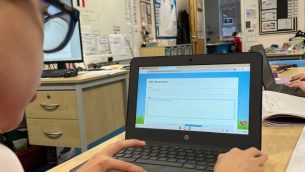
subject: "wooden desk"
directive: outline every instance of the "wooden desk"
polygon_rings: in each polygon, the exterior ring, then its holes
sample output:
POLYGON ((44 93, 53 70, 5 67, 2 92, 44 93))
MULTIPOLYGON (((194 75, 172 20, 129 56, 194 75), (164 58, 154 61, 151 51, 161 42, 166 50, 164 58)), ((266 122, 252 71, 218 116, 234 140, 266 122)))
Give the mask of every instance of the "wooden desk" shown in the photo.
MULTIPOLYGON (((267 127, 263 126, 262 134, 263 140, 262 146, 262 150, 267 153, 269 157, 265 170, 267 172, 283 172, 285 171, 293 151, 296 144, 299 136, 301 133, 303 128, 302 126, 290 127, 267 127)), ((115 137, 94 148, 89 150, 78 156, 48 171, 51 172, 67 172, 87 160, 102 149, 108 145, 116 141, 124 138, 124 133, 123 133, 115 137)))
POLYGON ((289 53, 285 54, 281 53, 267 53, 267 56, 269 60, 290 60, 295 59, 302 60, 304 55, 304 53, 289 53))
POLYGON ((84 73, 76 77, 66 78, 42 78, 42 83, 38 90, 37 99, 26 109, 26 117, 30 144, 35 145, 81 148, 83 152, 88 149, 88 145, 97 141, 103 137, 124 126, 125 122, 127 95, 127 71, 122 71, 111 74, 106 74, 102 71, 84 73))
MULTIPOLYGON (((262 126, 262 151, 266 152, 269 157, 265 170, 267 172, 285 172, 294 149, 300 135, 304 126, 279 127, 270 127, 262 126)), ((50 172, 67 172, 87 160, 100 150, 112 143, 116 141, 124 138, 124 133, 123 133, 101 144, 94 148, 89 150, 78 156, 48 171, 50 172)), ((285 72, 280 75, 282 77, 290 77, 297 74, 301 73, 305 73, 305 67, 301 68, 292 68, 285 72)))
POLYGON ((294 76, 298 74, 305 74, 305 67, 297 67, 295 68, 288 68, 287 71, 283 72, 284 73, 279 74, 279 77, 284 78, 286 78, 294 76))

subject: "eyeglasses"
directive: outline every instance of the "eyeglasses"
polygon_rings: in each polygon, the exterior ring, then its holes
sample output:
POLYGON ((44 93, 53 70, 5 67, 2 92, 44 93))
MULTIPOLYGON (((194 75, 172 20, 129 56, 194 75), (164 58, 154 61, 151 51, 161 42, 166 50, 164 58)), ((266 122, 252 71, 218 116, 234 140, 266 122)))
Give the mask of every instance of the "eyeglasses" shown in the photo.
MULTIPOLYGON (((80 13, 78 10, 58 0, 43 0, 44 4, 45 11, 44 22, 44 53, 53 53, 61 50, 66 47, 72 36, 77 22, 78 22, 80 13)), ((71 2, 70 0, 67 1, 71 2)))

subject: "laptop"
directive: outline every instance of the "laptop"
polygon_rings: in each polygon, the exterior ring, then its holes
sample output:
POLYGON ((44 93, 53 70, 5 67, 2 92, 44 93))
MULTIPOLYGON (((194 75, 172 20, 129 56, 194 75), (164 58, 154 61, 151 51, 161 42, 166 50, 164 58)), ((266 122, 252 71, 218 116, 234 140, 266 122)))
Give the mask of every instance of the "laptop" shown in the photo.
POLYGON ((305 97, 305 93, 301 90, 299 89, 291 88, 283 84, 277 84, 272 74, 272 71, 267 58, 264 48, 262 44, 258 44, 260 45, 255 45, 251 47, 251 51, 260 53, 263 57, 263 85, 265 90, 273 91, 283 93, 297 96, 301 97, 305 97))
POLYGON ((218 155, 229 150, 234 147, 245 149, 252 147, 261 148, 261 114, 262 92, 261 80, 262 72, 262 56, 258 53, 241 53, 239 54, 182 56, 172 57, 155 57, 135 58, 131 61, 126 133, 126 139, 138 139, 146 141, 147 145, 143 148, 130 148, 119 151, 114 157, 121 160, 130 162, 143 167, 147 172, 186 172, 213 171, 218 155))

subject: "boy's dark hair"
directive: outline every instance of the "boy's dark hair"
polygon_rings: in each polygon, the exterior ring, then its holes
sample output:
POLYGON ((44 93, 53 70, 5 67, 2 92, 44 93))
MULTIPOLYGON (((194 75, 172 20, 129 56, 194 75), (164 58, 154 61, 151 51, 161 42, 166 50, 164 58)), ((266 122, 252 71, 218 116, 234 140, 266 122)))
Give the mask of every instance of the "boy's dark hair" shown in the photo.
POLYGON ((232 36, 237 36, 238 32, 234 32, 233 31, 232 36))

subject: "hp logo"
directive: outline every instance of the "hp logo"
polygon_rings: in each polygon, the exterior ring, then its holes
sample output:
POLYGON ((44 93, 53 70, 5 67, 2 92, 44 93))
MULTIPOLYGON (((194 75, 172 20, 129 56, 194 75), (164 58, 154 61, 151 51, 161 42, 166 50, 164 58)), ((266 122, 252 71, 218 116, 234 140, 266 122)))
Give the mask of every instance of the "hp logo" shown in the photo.
POLYGON ((184 140, 187 140, 185 141, 189 140, 189 135, 185 135, 184 138, 184 140))

